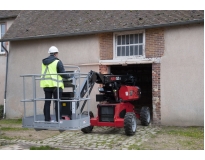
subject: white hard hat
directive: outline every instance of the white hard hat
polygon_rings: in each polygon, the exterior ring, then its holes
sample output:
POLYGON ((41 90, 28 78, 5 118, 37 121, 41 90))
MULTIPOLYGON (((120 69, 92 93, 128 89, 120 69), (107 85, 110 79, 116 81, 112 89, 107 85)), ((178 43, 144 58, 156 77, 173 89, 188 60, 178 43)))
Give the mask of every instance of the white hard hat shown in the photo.
POLYGON ((54 53, 59 52, 57 48, 58 47, 52 46, 51 46, 48 51, 48 53, 54 53))

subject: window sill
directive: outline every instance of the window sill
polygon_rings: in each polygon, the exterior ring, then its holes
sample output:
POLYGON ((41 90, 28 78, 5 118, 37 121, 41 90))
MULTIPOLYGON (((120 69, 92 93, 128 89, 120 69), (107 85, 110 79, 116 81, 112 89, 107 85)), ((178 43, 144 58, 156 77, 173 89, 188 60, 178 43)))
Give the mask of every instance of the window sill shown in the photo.
POLYGON ((114 57, 113 60, 132 60, 145 59, 145 56, 121 56, 117 57, 114 57))
POLYGON ((160 63, 160 58, 143 58, 139 59, 121 59, 105 60, 99 60, 99 64, 102 65, 121 65, 136 64, 147 64, 156 63, 160 63))
POLYGON ((7 54, 4 52, 0 52, 0 56, 5 56, 7 54))

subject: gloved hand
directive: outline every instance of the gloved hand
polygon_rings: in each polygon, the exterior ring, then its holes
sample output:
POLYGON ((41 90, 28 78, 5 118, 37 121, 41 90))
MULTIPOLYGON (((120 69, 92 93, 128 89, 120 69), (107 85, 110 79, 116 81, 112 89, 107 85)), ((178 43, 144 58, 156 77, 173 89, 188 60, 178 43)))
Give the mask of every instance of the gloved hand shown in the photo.
POLYGON ((73 78, 75 76, 72 74, 68 74, 69 79, 70 78, 73 78))

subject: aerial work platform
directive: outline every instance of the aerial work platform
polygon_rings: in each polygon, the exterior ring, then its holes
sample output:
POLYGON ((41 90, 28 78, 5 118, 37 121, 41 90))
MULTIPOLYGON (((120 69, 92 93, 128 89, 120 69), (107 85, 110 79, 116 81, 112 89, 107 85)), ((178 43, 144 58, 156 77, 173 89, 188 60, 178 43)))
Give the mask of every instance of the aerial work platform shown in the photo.
MULTIPOLYGON (((82 115, 82 111, 86 111, 89 113, 90 93, 93 87, 94 83, 91 83, 90 80, 92 72, 86 74, 80 73, 80 68, 77 66, 64 66, 67 73, 60 73, 63 74, 69 74, 71 78, 67 79, 63 79, 65 89, 69 89, 69 92, 63 92, 61 100, 59 97, 59 90, 57 87, 57 99, 50 99, 52 103, 51 104, 51 108, 53 108, 53 112, 51 114, 51 121, 45 121, 44 118, 43 109, 44 103, 46 99, 41 97, 37 94, 42 91, 41 96, 44 97, 43 90, 40 86, 40 80, 42 80, 44 76, 41 74, 34 74, 20 75, 23 79, 23 99, 20 101, 23 102, 24 112, 22 123, 22 127, 27 128, 33 128, 37 130, 47 129, 50 130, 78 130, 90 126, 90 118, 89 114, 83 114, 82 115), (58 107, 61 102, 62 108, 62 117, 58 118, 58 122, 56 121, 54 100, 58 102, 58 107), (39 110, 39 103, 41 104, 39 110), (26 98, 29 97, 31 98, 26 98)), ((57 75, 56 73, 51 75, 57 75)), ((59 107, 58 108, 58 114, 59 112, 59 107)), ((59 81, 57 83, 59 86, 59 81)), ((60 115, 57 116, 60 117, 60 115)), ((58 76, 57 77, 58 80, 58 76)))

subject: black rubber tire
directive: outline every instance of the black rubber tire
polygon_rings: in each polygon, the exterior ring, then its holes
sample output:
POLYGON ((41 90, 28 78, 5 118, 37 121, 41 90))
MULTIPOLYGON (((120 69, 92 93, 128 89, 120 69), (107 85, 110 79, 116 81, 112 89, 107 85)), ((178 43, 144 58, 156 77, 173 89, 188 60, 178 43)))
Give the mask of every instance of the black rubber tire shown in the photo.
MULTIPOLYGON (((81 129, 82 132, 87 133, 91 133, 93 129, 93 126, 89 125, 91 126, 86 127, 81 129)), ((91 110, 89 113, 91 119, 92 117, 93 119, 94 115, 92 111, 91 110)), ((86 111, 85 111, 81 114, 86 115, 88 115, 88 112, 86 111)))
POLYGON ((151 120, 150 115, 150 108, 146 106, 144 106, 141 108, 140 115, 140 120, 142 125, 144 126, 148 126, 150 123, 150 118, 151 120))
POLYGON ((135 113, 131 112, 127 112, 125 115, 124 120, 124 126, 125 134, 129 136, 134 135, 136 131, 137 127, 137 122, 135 113))

